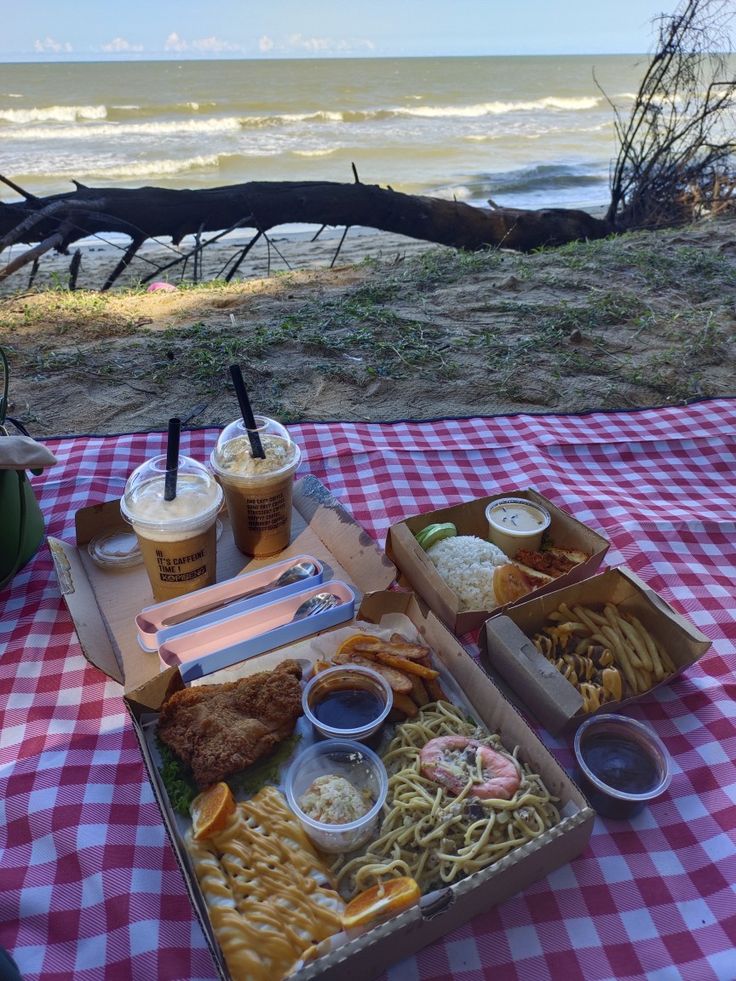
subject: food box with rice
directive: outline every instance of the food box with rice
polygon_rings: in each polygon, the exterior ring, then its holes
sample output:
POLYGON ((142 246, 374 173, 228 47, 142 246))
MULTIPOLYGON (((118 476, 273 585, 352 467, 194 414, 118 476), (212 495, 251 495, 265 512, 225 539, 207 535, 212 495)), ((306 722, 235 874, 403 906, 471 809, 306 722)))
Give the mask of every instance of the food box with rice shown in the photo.
MULTIPOLYGON (((126 697, 162 814, 221 978, 308 979, 373 979, 399 960, 523 889, 581 853, 589 840, 595 815, 583 795, 529 727, 447 629, 411 594, 392 591, 365 595, 354 623, 230 667, 185 689, 175 669, 170 669, 126 697), (182 723, 191 724, 192 700, 204 705, 245 688, 255 702, 264 683, 284 692, 268 701, 290 698, 298 671, 327 675, 333 665, 361 664, 367 659, 377 671, 385 668, 394 688, 393 722, 371 751, 354 742, 348 753, 332 749, 333 740, 315 741, 306 717, 297 720, 295 733, 302 741, 284 775, 274 766, 259 789, 235 774, 235 796, 224 783, 211 785, 194 799, 187 818, 174 811, 169 775, 163 780, 158 738, 171 739, 172 707, 183 709, 182 723), (347 854, 312 833, 331 819, 322 797, 328 784, 342 800, 341 779, 354 783, 364 757, 377 757, 389 778, 385 803, 372 833, 347 854), (300 761, 316 752, 329 760, 325 768, 304 775, 300 761), (402 678, 421 681, 402 702, 402 678), (318 821, 311 804, 320 795, 318 821)), ((373 802, 351 803, 350 819, 373 802)), ((357 822, 336 825, 347 831, 357 822)), ((221 759, 220 742, 212 754, 221 759)))
POLYGON ((420 595, 435 613, 459 636, 478 627, 490 616, 522 601, 530 593, 538 595, 590 576, 598 569, 610 544, 605 538, 533 489, 485 497, 446 508, 409 517, 389 528, 386 551, 401 573, 401 581, 420 595), (516 526, 517 521, 530 525, 526 541, 516 526), (494 532, 493 523, 501 526, 504 518, 509 518, 508 527, 496 529, 495 542, 488 539, 494 532))
POLYGON ((492 674, 503 678, 512 689, 515 703, 554 734, 575 725, 597 711, 614 712, 672 680, 700 658, 709 649, 710 641, 631 570, 621 566, 542 596, 534 597, 488 620, 479 637, 482 660, 492 674))

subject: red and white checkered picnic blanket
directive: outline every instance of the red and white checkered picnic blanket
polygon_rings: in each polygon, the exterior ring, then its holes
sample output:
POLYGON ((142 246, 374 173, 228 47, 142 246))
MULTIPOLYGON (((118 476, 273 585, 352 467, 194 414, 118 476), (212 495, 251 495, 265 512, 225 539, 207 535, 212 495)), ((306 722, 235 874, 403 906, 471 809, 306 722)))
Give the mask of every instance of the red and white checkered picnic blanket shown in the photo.
MULTIPOLYGON (((736 980, 736 657, 736 401, 714 400, 685 407, 554 417, 523 416, 396 424, 335 423, 292 426, 293 435, 306 450, 301 472, 312 471, 382 544, 388 525, 406 516, 501 491, 533 487, 611 539, 610 565, 625 562, 714 641, 711 651, 675 682, 630 710, 654 726, 674 756, 675 776, 666 795, 630 823, 597 820, 590 846, 582 856, 531 888, 391 969, 390 979, 530 979, 736 980)), ((60 594, 48 552, 44 548, 0 598, 0 943, 12 952, 25 978, 53 981, 116 979, 211 979, 216 974, 165 835, 118 686, 85 661, 60 594)), ((160 433, 48 440, 60 463, 34 482, 51 534, 73 541, 75 510, 120 495, 129 472, 149 455, 163 451, 160 433)), ((211 430, 183 434, 183 452, 206 459, 218 433, 211 430)), ((571 763, 569 742, 543 736, 565 766, 571 763)))

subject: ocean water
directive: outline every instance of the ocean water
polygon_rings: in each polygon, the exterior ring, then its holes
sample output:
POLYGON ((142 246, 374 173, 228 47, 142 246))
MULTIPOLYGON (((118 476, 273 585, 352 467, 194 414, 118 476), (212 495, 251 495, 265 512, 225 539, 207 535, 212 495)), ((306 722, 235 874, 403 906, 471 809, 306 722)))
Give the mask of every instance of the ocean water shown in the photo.
MULTIPOLYGON (((503 206, 599 206, 607 201, 609 172, 616 153, 612 112, 606 94, 626 116, 644 70, 644 56, 604 56, 149 62, 0 64, 0 171, 32 192, 43 194, 69 190, 71 178, 97 186, 207 187, 253 180, 353 180, 353 162, 361 180, 412 193, 428 193, 480 204, 490 197, 503 206)), ((12 191, 0 187, 2 200, 14 200, 12 191)))

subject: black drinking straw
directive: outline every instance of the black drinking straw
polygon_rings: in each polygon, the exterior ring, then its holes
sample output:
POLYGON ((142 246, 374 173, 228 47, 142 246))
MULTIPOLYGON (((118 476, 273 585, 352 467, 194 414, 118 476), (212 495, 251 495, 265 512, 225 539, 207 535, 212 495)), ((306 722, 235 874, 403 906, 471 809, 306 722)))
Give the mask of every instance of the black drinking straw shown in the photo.
POLYGON ((181 423, 180 418, 172 418, 169 421, 168 432, 166 470, 164 496, 164 501, 172 501, 176 496, 181 423))
POLYGON ((241 411, 244 423, 250 442, 253 458, 265 458, 265 454, 257 428, 255 419, 239 365, 231 365, 229 369, 241 411))

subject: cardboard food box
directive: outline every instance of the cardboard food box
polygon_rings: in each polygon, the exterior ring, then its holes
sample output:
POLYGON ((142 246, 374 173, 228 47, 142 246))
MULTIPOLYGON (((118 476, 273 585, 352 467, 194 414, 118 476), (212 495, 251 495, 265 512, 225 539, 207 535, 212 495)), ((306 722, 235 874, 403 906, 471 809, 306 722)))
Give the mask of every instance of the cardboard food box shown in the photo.
MULTIPOLYGON (((488 540, 488 526, 484 511, 490 502, 509 496, 510 491, 478 499, 435 511, 416 515, 394 525, 389 529, 386 552, 402 574, 402 578, 456 634, 461 635, 478 628, 494 613, 498 613, 515 604, 497 607, 493 610, 462 610, 459 597, 440 576, 431 560, 416 540, 415 535, 429 524, 451 522, 456 526, 458 535, 474 535, 484 540, 488 540)), ((590 576, 598 569, 609 547, 610 542, 532 489, 512 492, 514 497, 523 498, 541 505, 549 511, 551 518, 549 537, 554 545, 579 550, 589 554, 589 559, 550 583, 537 588, 534 592, 535 596, 555 590, 571 582, 577 582, 590 576)))
POLYGON ((577 689, 536 649, 531 639, 548 621, 548 617, 562 603, 572 606, 579 604, 601 610, 606 603, 614 603, 623 612, 635 615, 656 640, 665 647, 677 670, 642 694, 604 704, 599 711, 613 711, 647 696, 649 692, 669 682, 700 658, 710 648, 710 641, 632 571, 624 567, 617 567, 579 583, 532 598, 487 621, 479 639, 482 660, 492 673, 498 673, 513 690, 515 702, 553 734, 576 725, 588 716, 582 713, 583 700, 577 689))
MULTIPOLYGON (((341 981, 348 976, 355 981, 376 977, 394 962, 432 942, 487 909, 503 901, 582 853, 589 839, 595 815, 576 786, 512 706, 503 697, 484 672, 440 622, 409 593, 379 592, 365 596, 357 618, 375 624, 386 614, 403 614, 411 619, 425 643, 431 647, 441 667, 462 690, 473 713, 492 731, 498 731, 506 748, 519 747, 520 756, 540 775, 553 795, 559 798, 560 824, 513 851, 488 868, 436 892, 429 899, 310 962, 289 977, 297 981, 341 981)), ((170 669, 127 694, 126 699, 151 781, 192 901, 222 978, 230 978, 207 914, 206 907, 179 834, 144 731, 168 694, 183 685, 176 669, 170 669)), ((236 669, 240 677, 272 668, 288 656, 305 658, 305 641, 298 645, 263 654, 208 680, 231 680, 236 669)))
MULTIPOLYGON (((49 543, 62 593, 76 627, 85 656, 98 668, 129 690, 135 689, 162 670, 157 652, 143 651, 138 641, 135 617, 153 602, 147 575, 142 565, 126 569, 106 570, 98 567, 88 553, 87 545, 95 535, 122 523, 118 499, 76 512, 76 545, 49 537, 49 543)), ((290 547, 272 558, 247 560, 236 548, 227 517, 223 518, 223 529, 217 545, 218 581, 273 563, 276 559, 311 554, 324 564, 324 580, 337 579, 352 583, 358 594, 387 588, 394 579, 396 570, 374 541, 317 479, 309 475, 294 484, 292 530, 290 547)))

